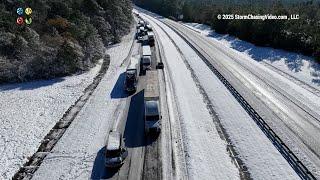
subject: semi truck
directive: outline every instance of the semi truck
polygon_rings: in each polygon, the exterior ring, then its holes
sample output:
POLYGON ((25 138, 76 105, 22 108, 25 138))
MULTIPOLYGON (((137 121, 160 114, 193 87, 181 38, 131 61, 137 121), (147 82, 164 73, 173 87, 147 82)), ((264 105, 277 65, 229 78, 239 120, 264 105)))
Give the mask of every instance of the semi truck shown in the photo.
POLYGON ((145 45, 143 46, 142 47, 142 53, 141 62, 143 71, 150 70, 151 68, 151 49, 149 45, 145 45))
POLYGON ((135 92, 137 88, 139 74, 140 72, 140 67, 139 60, 137 58, 133 57, 131 57, 130 62, 126 70, 125 77, 125 90, 130 93, 131 92, 135 92))
POLYGON ((144 94, 144 107, 145 113, 144 117, 145 121, 145 134, 147 135, 151 133, 160 133, 161 131, 161 121, 162 117, 161 115, 160 96, 159 83, 158 76, 158 72, 157 70, 153 70, 151 71, 147 71, 146 74, 147 82, 144 94))

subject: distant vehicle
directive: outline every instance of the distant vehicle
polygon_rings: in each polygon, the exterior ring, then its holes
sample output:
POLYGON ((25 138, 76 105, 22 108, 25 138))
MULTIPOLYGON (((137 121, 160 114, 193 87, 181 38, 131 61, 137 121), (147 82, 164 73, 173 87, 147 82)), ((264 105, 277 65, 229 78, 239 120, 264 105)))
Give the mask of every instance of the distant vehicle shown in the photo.
POLYGON ((138 17, 140 17, 139 13, 135 12, 133 13, 138 17))
POLYGON ((137 23, 141 26, 145 26, 145 22, 142 20, 141 20, 137 23))
POLYGON ((145 134, 147 135, 150 133, 160 133, 161 131, 161 121, 162 117, 161 114, 160 101, 159 97, 160 95, 159 90, 158 71, 154 70, 155 71, 147 71, 146 75, 147 81, 147 85, 146 85, 144 101, 145 113, 145 134))
POLYGON ((145 27, 146 30, 151 31, 153 30, 151 25, 150 24, 146 24, 145 27))
POLYGON ((106 156, 105 162, 105 166, 110 168, 114 168, 119 167, 123 164, 125 159, 128 155, 128 152, 126 148, 124 147, 123 146, 123 141, 121 133, 116 131, 110 131, 109 133, 108 142, 106 146, 106 152, 105 156, 106 156))
POLYGON ((125 90, 128 92, 132 92, 136 91, 137 87, 138 79, 140 71, 140 68, 139 59, 132 57, 130 61, 129 67, 128 65, 125 75, 126 73, 125 86, 125 90))
POLYGON ((151 68, 151 49, 149 45, 144 45, 143 47, 142 45, 142 50, 143 54, 141 58, 141 62, 143 71, 150 70, 151 68))
POLYGON ((145 25, 144 21, 140 20, 138 23, 137 27, 135 28, 139 29, 141 27, 145 27, 145 25))
POLYGON ((146 37, 145 37, 147 34, 144 28, 145 27, 140 27, 137 32, 137 38, 139 41, 143 41, 146 37))
POLYGON ((155 42, 154 33, 152 32, 148 32, 147 34, 148 38, 148 42, 150 46, 153 46, 155 42))

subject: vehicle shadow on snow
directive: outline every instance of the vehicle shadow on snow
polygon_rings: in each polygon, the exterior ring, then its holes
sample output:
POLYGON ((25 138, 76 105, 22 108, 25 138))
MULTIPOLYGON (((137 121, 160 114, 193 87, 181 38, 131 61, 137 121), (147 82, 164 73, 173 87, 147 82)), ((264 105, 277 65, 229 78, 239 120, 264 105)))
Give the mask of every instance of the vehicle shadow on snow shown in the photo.
POLYGON ((133 148, 138 147, 147 146, 151 144, 158 139, 158 135, 151 136, 151 138, 146 139, 144 132, 144 90, 142 90, 131 97, 131 101, 130 104, 126 123, 124 133, 125 142, 125 146, 129 148, 133 148))
POLYGON ((125 72, 124 72, 120 74, 117 81, 112 90, 110 94, 111 98, 113 99, 117 99, 124 98, 128 97, 128 95, 125 91, 124 89, 125 89, 124 85, 125 79, 125 72))
POLYGON ((97 180, 104 179, 108 179, 112 177, 117 173, 119 169, 106 168, 105 165, 105 156, 106 148, 104 147, 100 149, 96 156, 92 171, 90 180, 91 179, 97 180))

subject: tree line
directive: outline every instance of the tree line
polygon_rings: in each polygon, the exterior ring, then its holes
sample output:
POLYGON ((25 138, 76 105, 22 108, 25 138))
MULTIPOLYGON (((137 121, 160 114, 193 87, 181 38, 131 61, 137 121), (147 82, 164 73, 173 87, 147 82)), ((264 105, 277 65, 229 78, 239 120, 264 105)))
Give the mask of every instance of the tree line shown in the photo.
POLYGON ((98 59, 104 58, 105 46, 114 43, 119 42, 121 37, 129 32, 132 21, 132 4, 131 0, 31 0, 20 1, 19 6, 25 7, 31 7, 33 11, 32 15, 33 21, 31 25, 26 25, 20 26, 15 23, 18 16, 16 12, 17 6, 17 2, 9 0, 0 1, 0 83, 13 82, 20 82, 38 79, 47 79, 69 75, 80 72, 86 71, 95 65, 98 59))
POLYGON ((176 18, 183 14, 183 21, 188 22, 195 22, 210 25, 217 33, 228 34, 235 36, 242 40, 250 42, 256 45, 272 47, 296 52, 315 57, 320 63, 320 2, 315 0, 311 0, 303 2, 299 1, 263 1, 259 0, 255 1, 245 1, 229 0, 228 1, 216 0, 134 0, 135 4, 142 7, 167 17, 176 18), (216 18, 220 14, 237 14, 241 15, 252 14, 258 14, 287 15, 289 18, 291 14, 299 14, 299 20, 231 20, 223 20, 216 18))

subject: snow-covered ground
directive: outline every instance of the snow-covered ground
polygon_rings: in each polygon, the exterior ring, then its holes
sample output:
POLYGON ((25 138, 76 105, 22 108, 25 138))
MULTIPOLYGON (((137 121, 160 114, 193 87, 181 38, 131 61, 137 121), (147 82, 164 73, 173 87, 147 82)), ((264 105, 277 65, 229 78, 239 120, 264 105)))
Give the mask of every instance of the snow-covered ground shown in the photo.
MULTIPOLYGON (((229 92, 197 55, 180 37, 169 28, 163 24, 159 23, 175 42, 185 57, 186 62, 190 67, 194 77, 203 88, 208 96, 223 126, 226 130, 239 156, 247 167, 252 178, 257 179, 300 179, 287 162, 250 117, 229 92)), ((211 118, 199 119, 193 116, 193 120, 183 120, 184 134, 185 134, 184 141, 186 145, 188 169, 192 180, 205 172, 203 165, 207 165, 207 170, 215 166, 215 163, 223 164, 223 161, 214 154, 210 154, 211 152, 197 154, 197 151, 202 151, 192 146, 200 135, 208 141, 212 138, 206 134, 199 133, 206 130, 201 128, 202 123, 206 123, 206 128, 215 128, 211 118), (212 155, 215 159, 208 162, 202 160, 206 158, 211 158, 212 155), (191 173, 194 169, 197 170, 197 173, 191 173), (194 159, 201 159, 201 163, 196 160, 194 159), (203 168, 201 170, 196 168, 203 168), (191 130, 195 128, 193 132, 191 130)), ((179 106, 186 110, 185 104, 194 107, 191 111, 197 113, 199 106, 192 101, 191 97, 201 94, 200 92, 184 93, 179 91, 189 91, 189 84, 194 80, 182 81, 188 78, 190 72, 180 72, 180 69, 186 69, 182 59, 172 55, 175 47, 168 47, 169 43, 164 34, 160 39, 165 46, 164 47, 169 54, 167 59, 172 78, 176 73, 182 77, 173 82, 176 90, 176 97, 184 96, 183 101, 179 106), (180 61, 179 65, 173 63, 179 63, 175 61, 180 61)), ((157 31, 162 31, 156 24, 151 22, 157 31)), ((202 115, 207 113, 202 112, 202 115)), ((200 145, 201 148, 206 148, 200 145)))
POLYGON ((101 67, 102 61, 100 61, 98 65, 86 73, 52 80, 42 81, 37 81, 25 83, 2 85, 0 87, 0 121, 1 125, 0 130, 0 179, 10 179, 28 159, 38 148, 43 138, 76 100, 81 96, 84 89, 91 83, 101 67))
MULTIPOLYGON (((237 88, 243 87, 248 88, 242 92, 251 105, 258 111, 277 134, 313 174, 318 178, 320 174, 320 161, 319 156, 320 142, 319 144, 320 132, 319 130, 320 126, 319 122, 320 116, 320 104, 319 87, 312 83, 312 79, 309 83, 303 75, 305 74, 312 78, 313 74, 318 74, 311 69, 304 67, 305 71, 301 76, 296 73, 283 70, 278 71, 266 61, 258 61, 249 56, 245 53, 231 48, 224 43, 211 37, 193 32, 191 34, 209 44, 208 48, 202 45, 202 48, 217 60, 233 74, 234 78, 240 80, 242 85, 238 85, 237 88), (284 73, 293 74, 289 76, 284 73), (253 92, 253 96, 248 94, 253 92), (264 103, 259 103, 260 100, 264 103), (259 99, 252 99, 256 97, 259 99)), ((298 54, 286 52, 281 55, 290 60, 298 54)), ((261 48, 262 54, 269 49, 261 48)), ((284 51, 270 49, 276 52, 284 53, 284 51)), ((186 29, 191 32, 188 28, 183 28, 186 29)), ((282 68, 279 65, 278 69, 282 68)))
POLYGON ((71 125, 47 157, 46 157, 38 170, 34 175, 33 179, 37 179, 41 180, 50 177, 50 179, 94 179, 99 170, 104 167, 104 163, 100 161, 103 154, 103 150, 109 130, 113 128, 115 121, 120 117, 122 112, 125 107, 125 98, 122 93, 122 82, 120 78, 126 67, 122 63, 128 54, 130 50, 133 35, 131 34, 123 38, 122 43, 118 44, 107 50, 107 52, 111 58, 110 66, 107 72, 86 104, 79 113, 71 125))
MULTIPOLYGON (((267 66, 273 70, 277 72, 290 77, 291 76, 319 90, 320 90, 320 64, 312 58, 303 55, 282 50, 265 47, 260 47, 234 37, 229 35, 223 35, 215 33, 209 26, 203 24, 193 23, 183 23, 199 33, 200 33, 213 39, 211 40, 217 41, 228 47, 240 52, 251 59, 259 62, 267 66)), ((300 85, 302 83, 298 82, 300 85)))

